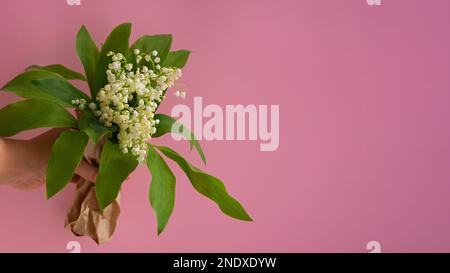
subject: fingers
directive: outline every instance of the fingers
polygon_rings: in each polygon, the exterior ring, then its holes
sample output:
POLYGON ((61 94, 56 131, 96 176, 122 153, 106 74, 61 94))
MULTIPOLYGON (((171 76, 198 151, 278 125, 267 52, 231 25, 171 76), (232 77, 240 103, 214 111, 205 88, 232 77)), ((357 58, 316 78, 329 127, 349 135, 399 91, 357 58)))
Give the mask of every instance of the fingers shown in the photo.
POLYGON ((76 174, 85 179, 89 181, 95 182, 97 174, 98 174, 98 168, 90 164, 84 159, 83 159, 77 168, 75 172, 76 174))

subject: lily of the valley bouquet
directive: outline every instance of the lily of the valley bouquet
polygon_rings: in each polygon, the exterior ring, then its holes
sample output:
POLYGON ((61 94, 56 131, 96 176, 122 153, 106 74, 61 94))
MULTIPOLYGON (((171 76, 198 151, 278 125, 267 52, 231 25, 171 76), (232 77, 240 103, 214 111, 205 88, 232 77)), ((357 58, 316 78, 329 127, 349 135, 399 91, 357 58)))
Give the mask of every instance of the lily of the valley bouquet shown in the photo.
POLYGON ((109 35, 99 51, 84 25, 79 31, 76 40, 76 49, 85 71, 84 75, 57 64, 45 66, 32 66, 5 85, 2 89, 27 99, 9 105, 0 110, 0 136, 5 137, 13 136, 22 131, 38 128, 67 128, 53 144, 46 174, 46 191, 48 199, 59 192, 72 180, 75 170, 83 158, 99 166, 99 172, 96 181, 82 181, 78 183, 74 202, 65 220, 65 224, 75 235, 87 235, 99 243, 109 240, 113 234, 120 211, 119 196, 121 185, 140 163, 146 164, 152 176, 148 197, 157 217, 158 235, 162 232, 168 222, 174 207, 176 179, 164 158, 172 160, 184 171, 194 188, 201 194, 217 203, 222 212, 234 218, 251 221, 250 217, 238 201, 229 195, 222 181, 192 165, 178 153, 168 147, 152 145, 152 139, 171 133, 181 134, 189 140, 190 148, 195 148, 205 163, 205 157, 198 142, 190 131, 173 118, 157 111, 167 92, 182 75, 182 69, 187 62, 190 52, 186 50, 170 51, 172 35, 143 36, 129 47, 131 24, 125 23, 116 27, 109 35), (86 81, 89 87, 90 96, 74 86, 72 80, 86 81))

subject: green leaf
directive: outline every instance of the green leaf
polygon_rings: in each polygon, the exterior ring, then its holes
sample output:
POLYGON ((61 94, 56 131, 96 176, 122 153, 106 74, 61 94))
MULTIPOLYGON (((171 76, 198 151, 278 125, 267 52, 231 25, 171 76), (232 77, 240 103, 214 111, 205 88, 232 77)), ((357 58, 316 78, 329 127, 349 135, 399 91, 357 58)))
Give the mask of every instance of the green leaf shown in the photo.
POLYGON ((130 55, 133 54, 134 49, 139 49, 143 53, 150 54, 154 50, 158 51, 158 56, 161 60, 162 64, 166 58, 171 46, 172 40, 172 34, 162 34, 160 35, 146 35, 139 38, 132 46, 130 50, 130 55))
POLYGON ((200 193, 213 201, 218 205, 222 212, 231 217, 242 220, 248 221, 252 221, 251 217, 247 213, 240 203, 236 199, 229 195, 222 181, 216 177, 212 176, 193 166, 175 151, 167 147, 161 146, 156 146, 163 154, 172 160, 175 161, 186 174, 191 182, 194 188, 200 193))
POLYGON ((38 128, 76 128, 78 124, 75 118, 61 106, 51 102, 43 100, 31 99, 10 104, 0 110, 0 137, 7 137, 12 136, 22 131, 38 128))
POLYGON ((152 179, 149 194, 149 199, 157 217, 158 229, 158 235, 161 234, 166 226, 173 211, 175 200, 175 191, 176 179, 169 167, 164 160, 154 148, 150 144, 149 147, 146 163, 152 175, 152 179))
POLYGON ((191 52, 188 50, 179 50, 177 51, 173 51, 168 53, 168 55, 163 64, 166 67, 170 67, 183 68, 186 64, 188 60, 189 56, 191 52))
POLYGON ((166 134, 171 132, 179 134, 184 136, 189 141, 190 145, 190 150, 195 147, 201 158, 206 165, 206 159, 203 151, 199 143, 194 134, 187 129, 183 124, 179 122, 175 119, 171 117, 164 114, 156 114, 154 118, 160 121, 156 126, 156 133, 152 137, 158 138, 166 134))
POLYGON ((64 79, 52 78, 46 78, 44 79, 40 79, 32 81, 37 87, 46 93, 56 98, 65 103, 70 104, 74 107, 71 103, 72 100, 84 98, 89 103, 90 99, 87 95, 64 79))
POLYGON ((137 167, 138 163, 135 156, 130 153, 124 155, 120 150, 119 145, 114 143, 109 139, 104 146, 100 156, 99 172, 96 181, 96 191, 97 199, 99 203, 100 209, 104 209, 116 199, 123 181, 128 177, 131 172, 137 167))
POLYGON ((62 77, 68 80, 81 80, 86 81, 86 79, 84 75, 78 72, 72 70, 60 64, 51 64, 53 65, 41 66, 37 65, 33 65, 27 68, 27 70, 41 70, 53 72, 58 74, 62 77))
POLYGON ((88 82, 89 87, 92 95, 94 93, 95 87, 96 67, 98 62, 99 56, 99 51, 96 45, 85 26, 82 26, 79 31, 77 35, 76 42, 76 47, 78 55, 83 65, 88 82))
POLYGON ((96 68, 95 88, 92 93, 92 98, 96 98, 97 92, 107 84, 107 80, 106 71, 108 68, 109 63, 111 63, 111 58, 106 55, 111 51, 118 53, 122 53, 126 57, 128 56, 129 44, 129 39, 131 32, 131 23, 125 23, 116 27, 109 35, 102 47, 99 57, 98 64, 96 68))
POLYGON ((58 138, 53 145, 52 148, 46 174, 46 188, 47 198, 50 198, 65 187, 69 183, 73 176, 76 168, 82 160, 85 148, 88 142, 88 136, 84 133, 80 131, 64 131, 58 138))
POLYGON ((79 121, 79 129, 86 133, 93 141, 95 145, 96 144, 103 138, 103 136, 110 132, 109 128, 100 123, 100 121, 89 112, 87 111, 86 111, 80 116, 79 121))
POLYGON ((2 90, 12 92, 19 96, 26 98, 35 99, 39 99, 51 101, 65 107, 71 107, 72 105, 62 101, 47 93, 42 90, 32 83, 34 80, 46 78, 52 78, 63 79, 60 75, 53 72, 42 70, 30 70, 32 71, 27 71, 17 76, 3 87, 2 86, 2 90))

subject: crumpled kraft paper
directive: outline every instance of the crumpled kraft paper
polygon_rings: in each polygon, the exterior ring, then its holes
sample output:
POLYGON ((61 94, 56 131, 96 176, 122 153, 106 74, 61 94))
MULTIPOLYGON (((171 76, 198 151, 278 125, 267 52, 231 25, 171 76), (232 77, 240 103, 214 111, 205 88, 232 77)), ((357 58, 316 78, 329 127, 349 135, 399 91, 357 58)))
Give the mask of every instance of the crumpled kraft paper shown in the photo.
MULTIPOLYGON (((88 181, 82 178, 78 178, 76 192, 74 200, 65 220, 65 227, 77 236, 88 236, 94 240, 97 244, 101 244, 110 240, 115 230, 118 218, 120 214, 120 208, 119 197, 101 212, 98 205, 95 190, 95 185, 92 181, 88 181)), ((85 159, 92 164, 98 164, 100 153, 104 143, 104 141, 96 145, 95 146, 90 140, 85 151, 85 159)))

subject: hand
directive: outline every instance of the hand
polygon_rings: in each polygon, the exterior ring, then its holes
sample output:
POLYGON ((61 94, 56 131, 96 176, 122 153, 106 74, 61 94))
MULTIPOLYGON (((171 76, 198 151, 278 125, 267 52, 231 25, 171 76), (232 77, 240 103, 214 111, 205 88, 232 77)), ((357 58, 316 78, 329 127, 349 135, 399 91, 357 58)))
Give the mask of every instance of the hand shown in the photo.
MULTIPOLYGON (((41 186, 45 183, 45 175, 52 145, 60 134, 65 130, 63 129, 53 129, 30 140, 0 139, 0 184, 9 185, 21 189, 34 189, 41 186)), ((73 181, 79 180, 80 177, 90 181, 95 181, 96 176, 98 171, 97 167, 90 165, 84 158, 78 167, 77 167, 73 181)))

